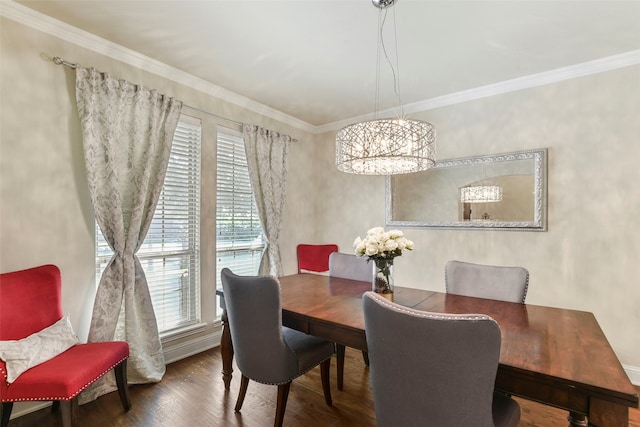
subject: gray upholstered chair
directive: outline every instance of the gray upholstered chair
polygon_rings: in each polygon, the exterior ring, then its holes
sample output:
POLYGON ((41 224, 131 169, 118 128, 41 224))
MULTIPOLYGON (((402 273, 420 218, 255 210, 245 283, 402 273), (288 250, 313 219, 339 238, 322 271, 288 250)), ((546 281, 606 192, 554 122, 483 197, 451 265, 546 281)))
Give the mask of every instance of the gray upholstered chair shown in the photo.
POLYGON ((493 391, 500 356, 501 336, 499 325, 490 316, 474 314, 441 314, 415 310, 398 305, 371 291, 363 295, 363 305, 366 335, 371 366, 370 373, 376 418, 378 427, 397 426, 405 427, 430 425, 441 427, 473 426, 478 427, 511 427, 519 424, 520 410, 518 403, 509 397, 493 391))
MULTIPOLYGON (((366 281, 370 282, 372 280, 373 268, 366 257, 359 257, 355 255, 337 252, 329 254, 329 277, 343 278, 351 280, 366 281)), ((343 389, 344 366, 345 354, 345 346, 341 344, 336 343, 337 373, 337 386, 339 390, 343 389)), ((363 350, 363 359, 366 365, 369 366, 368 354, 363 350)))
POLYGON ((277 405, 274 426, 282 426, 289 391, 292 380, 320 364, 323 391, 326 403, 332 405, 329 379, 330 363, 334 348, 331 342, 282 326, 282 320, 279 282, 273 277, 268 276, 260 277, 238 276, 226 268, 220 271, 225 303, 237 365, 242 375, 240 389, 235 409, 238 413, 241 409, 250 379, 260 383, 278 385, 277 405))
POLYGON ((372 264, 368 263, 368 258, 364 257, 359 257, 355 255, 337 252, 329 254, 329 276, 361 281, 371 281, 373 272, 372 264))
POLYGON ((452 260, 445 265, 445 284, 447 293, 504 301, 524 303, 527 293, 529 278, 528 270, 522 267, 511 267, 484 265, 452 260))

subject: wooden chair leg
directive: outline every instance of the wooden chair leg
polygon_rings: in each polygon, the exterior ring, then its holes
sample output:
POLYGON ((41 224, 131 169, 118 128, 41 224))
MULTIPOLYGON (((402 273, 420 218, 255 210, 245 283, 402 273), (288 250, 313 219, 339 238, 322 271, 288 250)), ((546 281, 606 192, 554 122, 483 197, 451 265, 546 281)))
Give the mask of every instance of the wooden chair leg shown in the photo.
POLYGON ((78 397, 74 398, 69 400, 64 400, 60 401, 60 406, 62 414, 63 427, 78 427, 78 416, 79 410, 78 401, 78 397))
POLYGON ((7 427, 8 425, 12 410, 13 406, 13 402, 2 402, 2 405, 0 411, 0 426, 3 427, 7 427))
POLYGON ((60 401, 56 400, 52 402, 51 412, 54 413, 58 412, 60 409, 60 401))
POLYGON ((249 380, 249 378, 243 375, 241 377, 241 381, 239 393, 237 401, 235 407, 235 412, 239 412, 241 410, 248 386, 249 380))
POLYGON ((363 359, 366 366, 369 366, 369 361, 368 352, 366 351, 362 351, 363 359))
POLYGON ((289 383, 278 385, 277 405, 274 425, 274 427, 282 427, 288 396, 291 384, 291 382, 287 382, 289 383))
POLYGON ((337 370, 337 386, 338 390, 343 390, 344 363, 345 357, 345 346, 340 344, 336 343, 335 349, 336 347, 337 370))
POLYGON ((115 375, 119 396, 125 412, 131 410, 131 403, 128 386, 127 375, 127 358, 114 368, 115 375))
POLYGON ((331 360, 330 358, 320 363, 322 385, 325 401, 328 406, 332 406, 332 402, 330 384, 330 364, 331 360))

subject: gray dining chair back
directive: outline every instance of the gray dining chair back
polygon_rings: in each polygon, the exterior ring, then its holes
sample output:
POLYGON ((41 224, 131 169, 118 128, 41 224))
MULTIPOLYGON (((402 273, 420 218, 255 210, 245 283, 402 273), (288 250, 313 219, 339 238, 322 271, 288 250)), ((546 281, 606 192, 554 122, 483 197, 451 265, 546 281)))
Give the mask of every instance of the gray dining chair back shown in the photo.
POLYGON ((372 281, 373 268, 366 257, 358 257, 357 255, 335 252, 330 254, 329 259, 329 276, 362 281, 372 281))
POLYGON ((370 360, 370 376, 373 393, 376 418, 378 427, 399 426, 405 427, 430 425, 441 427, 473 426, 478 427, 509 427, 518 425, 520 415, 519 403, 502 394, 493 392, 500 354, 501 338, 499 325, 490 316, 475 314, 444 314, 419 311, 396 304, 381 296, 369 291, 363 295, 363 305, 366 336, 370 360))
POLYGON ((329 381, 330 361, 334 351, 332 342, 282 326, 280 286, 276 278, 269 276, 260 277, 235 275, 227 267, 220 271, 226 310, 237 365, 242 375, 241 386, 235 409, 238 413, 242 406, 249 380, 265 384, 278 385, 278 400, 274 425, 278 426, 282 425, 290 385, 291 381, 316 366, 320 365, 322 383, 325 400, 328 405, 332 405, 329 381))
MULTIPOLYGON (((358 257, 357 255, 335 252, 329 255, 329 276, 332 277, 371 282, 373 277, 373 266, 368 261, 367 257, 358 257)), ((344 380, 344 364, 346 347, 342 344, 336 343, 337 384, 339 390, 343 390, 344 380)), ((366 366, 369 366, 369 361, 367 351, 362 351, 363 359, 366 366)))
POLYGON ((445 284, 447 293, 504 301, 524 303, 526 298, 529 281, 529 271, 522 267, 515 267, 484 265, 452 260, 445 265, 445 284))

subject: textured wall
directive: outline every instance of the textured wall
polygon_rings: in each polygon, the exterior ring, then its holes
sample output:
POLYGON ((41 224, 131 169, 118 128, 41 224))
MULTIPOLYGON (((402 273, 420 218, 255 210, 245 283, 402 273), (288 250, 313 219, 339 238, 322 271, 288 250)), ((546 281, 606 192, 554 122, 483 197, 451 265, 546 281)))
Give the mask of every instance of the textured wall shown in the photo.
MULTIPOLYGON (((577 309, 593 312, 623 364, 638 368, 640 364, 640 288, 637 283, 640 276, 640 192, 638 188, 638 172, 640 119, 640 66, 623 69, 488 98, 421 113, 419 117, 435 124, 438 132, 438 158, 443 159, 548 147, 548 232, 530 232, 463 230, 406 229, 405 234, 415 242, 416 249, 397 260, 396 277, 398 284, 444 292, 444 264, 451 259, 491 264, 527 266, 531 274, 528 303, 577 309)), ((337 172, 334 166, 334 134, 326 134, 322 142, 319 169, 318 229, 322 231, 324 240, 338 242, 342 251, 350 252, 353 239, 371 227, 384 224, 384 178, 349 175, 337 172)))
MULTIPOLYGON (((288 269, 295 268, 294 242, 310 239, 314 236, 313 203, 309 202, 314 183, 312 168, 314 146, 313 137, 299 130, 217 99, 212 96, 138 68, 122 63, 9 20, 2 18, 0 44, 1 53, 0 70, 1 97, 0 148, 0 273, 50 263, 60 266, 63 276, 63 305, 80 337, 86 337, 92 308, 95 285, 94 219, 87 186, 80 130, 75 103, 75 73, 71 69, 53 64, 45 56, 58 55, 70 61, 89 66, 177 98, 189 105, 238 121, 253 123, 288 134, 299 141, 291 147, 292 183, 285 219, 297 225, 283 231, 288 269)), ((215 162, 217 125, 235 125, 185 107, 183 113, 201 117, 203 121, 202 151, 201 239, 203 320, 211 325, 214 319, 215 299, 215 162)))
MULTIPOLYGON (((421 116, 438 127, 438 156, 443 159, 545 147, 549 148, 548 232, 524 232, 405 229, 408 236, 416 242, 416 250, 397 260, 397 283, 427 289, 444 290, 444 263, 453 258, 475 262, 526 266, 532 274, 527 302, 593 311, 623 364, 640 369, 640 290, 638 286, 640 250, 640 193, 637 189, 640 123, 637 116, 640 96, 640 70, 637 66, 425 112, 421 116)), ((352 176, 335 171, 333 134, 313 136, 166 79, 2 18, 0 44, 0 264, 2 272, 48 263, 60 265, 64 276, 63 304, 80 335, 86 335, 92 306, 95 277, 93 219, 86 182, 79 126, 75 111, 73 71, 49 63, 40 54, 58 55, 180 98, 186 103, 235 120, 250 122, 290 134, 299 141, 292 148, 287 201, 281 247, 285 272, 296 272, 295 245, 301 242, 337 242, 343 252, 350 252, 353 240, 371 227, 384 224, 384 177, 352 176)), ((215 127, 219 121, 201 115, 207 128, 203 134, 202 269, 205 320, 210 321, 215 270, 215 127)))

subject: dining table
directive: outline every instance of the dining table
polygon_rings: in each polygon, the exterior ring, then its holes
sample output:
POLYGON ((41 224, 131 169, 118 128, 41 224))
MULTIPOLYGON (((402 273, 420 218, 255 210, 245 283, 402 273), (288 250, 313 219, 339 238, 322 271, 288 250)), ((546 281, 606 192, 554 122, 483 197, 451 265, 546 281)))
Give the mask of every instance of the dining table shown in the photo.
MULTIPOLYGON (((629 407, 638 407, 638 393, 631 382, 593 314, 586 311, 517 303, 471 297, 413 288, 396 286, 389 298, 400 305, 427 312, 461 314, 486 314, 496 320, 501 329, 501 349, 495 387, 498 391, 566 410, 570 426, 628 427, 629 407)), ((371 283, 313 274, 302 273, 280 277, 282 325, 359 350, 367 351, 364 317, 362 307, 362 295, 371 289, 371 283)), ((217 293, 221 298, 223 329, 220 346, 223 363, 223 379, 228 390, 232 376, 233 344, 224 306, 224 293, 218 288, 217 293)))

